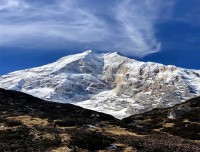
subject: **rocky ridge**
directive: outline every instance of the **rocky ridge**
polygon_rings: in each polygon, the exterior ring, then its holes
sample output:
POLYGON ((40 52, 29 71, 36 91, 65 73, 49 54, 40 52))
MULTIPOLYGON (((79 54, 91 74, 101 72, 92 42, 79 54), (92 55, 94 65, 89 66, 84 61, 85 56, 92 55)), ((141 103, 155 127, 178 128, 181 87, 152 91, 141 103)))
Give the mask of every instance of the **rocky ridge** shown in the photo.
POLYGON ((123 118, 135 114, 144 112, 159 107, 169 107, 185 101, 190 98, 200 95, 200 72, 196 70, 191 70, 180 68, 173 66, 166 66, 161 64, 150 62, 140 62, 123 56, 116 52, 112 53, 96 53, 90 50, 79 54, 71 55, 64 57, 53 63, 48 64, 44 66, 18 71, 7 74, 0 77, 0 85, 2 88, 19 91, 47 100, 64 103, 71 103, 86 108, 110 114, 118 118, 123 118))

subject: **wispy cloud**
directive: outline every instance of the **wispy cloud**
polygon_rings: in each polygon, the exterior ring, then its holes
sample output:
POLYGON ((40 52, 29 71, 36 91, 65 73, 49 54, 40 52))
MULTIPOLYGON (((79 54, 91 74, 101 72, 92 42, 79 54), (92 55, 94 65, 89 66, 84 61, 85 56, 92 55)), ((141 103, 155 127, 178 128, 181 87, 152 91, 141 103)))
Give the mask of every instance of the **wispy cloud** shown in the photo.
POLYGON ((164 6, 168 10, 167 6, 171 9, 172 5, 168 4, 173 4, 171 0, 167 1, 167 2, 159 0, 142 0, 144 1, 136 0, 110 0, 109 2, 102 0, 101 3, 96 0, 93 1, 89 0, 59 0, 41 1, 37 0, 33 1, 27 0, 0 0, 0 46, 10 46, 31 47, 47 49, 69 49, 78 47, 84 49, 91 49, 107 51, 111 51, 116 50, 128 55, 138 56, 141 57, 151 53, 159 51, 161 45, 155 34, 155 24, 164 18, 160 15, 164 6))
POLYGON ((24 0, 0 0, 0 11, 5 10, 12 10, 18 8, 19 9, 20 7, 20 9, 24 7, 27 7, 26 2, 25 4, 24 0))

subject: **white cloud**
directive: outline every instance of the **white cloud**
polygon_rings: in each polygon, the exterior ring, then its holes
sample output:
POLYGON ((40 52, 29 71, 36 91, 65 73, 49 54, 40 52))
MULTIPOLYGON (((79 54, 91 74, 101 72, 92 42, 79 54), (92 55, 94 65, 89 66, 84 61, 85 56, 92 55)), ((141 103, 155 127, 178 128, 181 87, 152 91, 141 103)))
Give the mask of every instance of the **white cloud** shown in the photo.
POLYGON ((127 48, 128 51, 131 51, 131 47, 134 50, 138 50, 134 52, 138 54, 139 55, 144 55, 150 53, 156 52, 159 44, 155 36, 154 29, 154 23, 156 19, 156 17, 160 14, 157 14, 158 8, 154 8, 157 6, 152 5, 157 3, 153 2, 155 3, 150 3, 150 1, 139 1, 135 1, 135 3, 131 3, 131 1, 127 0, 119 6, 117 10, 116 9, 117 18, 121 23, 122 27, 122 31, 123 31, 125 36, 131 40, 127 41, 125 39, 124 45, 128 42, 129 42, 127 48))
POLYGON ((27 7, 29 5, 25 5, 27 4, 23 1, 25 0, 0 0, 0 11, 5 10, 9 10, 18 9, 16 8, 20 9, 24 7, 27 7))
POLYGON ((100 6, 97 2, 88 0, 55 0, 50 3, 38 1, 12 0, 0 0, 0 46, 10 46, 31 47, 49 49, 69 49, 78 47, 84 49, 93 49, 107 51, 116 50, 128 55, 133 55, 141 57, 150 53, 159 51, 160 43, 156 38, 155 33, 155 24, 159 21, 161 16, 160 13, 164 5, 170 1, 166 2, 159 0, 122 0, 124 1, 116 0, 110 0, 108 4, 105 0, 105 4, 100 6))

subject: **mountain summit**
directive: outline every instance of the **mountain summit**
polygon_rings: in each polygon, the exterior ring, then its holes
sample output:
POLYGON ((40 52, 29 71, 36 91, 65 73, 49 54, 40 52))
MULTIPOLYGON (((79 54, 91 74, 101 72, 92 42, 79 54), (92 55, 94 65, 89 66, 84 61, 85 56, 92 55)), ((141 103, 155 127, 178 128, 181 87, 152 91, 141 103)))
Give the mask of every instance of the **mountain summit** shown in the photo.
POLYGON ((161 64, 150 62, 140 62, 123 56, 116 52, 112 53, 96 53, 90 50, 79 54, 71 55, 62 58, 55 62, 39 67, 13 72, 0 77, 0 87, 7 89, 20 91, 50 101, 75 104, 85 108, 94 110, 110 114, 118 118, 123 118, 135 114, 144 112, 159 107, 169 107, 185 101, 189 98, 200 95, 200 72, 195 70, 191 70, 180 68, 173 66, 166 66, 161 64))

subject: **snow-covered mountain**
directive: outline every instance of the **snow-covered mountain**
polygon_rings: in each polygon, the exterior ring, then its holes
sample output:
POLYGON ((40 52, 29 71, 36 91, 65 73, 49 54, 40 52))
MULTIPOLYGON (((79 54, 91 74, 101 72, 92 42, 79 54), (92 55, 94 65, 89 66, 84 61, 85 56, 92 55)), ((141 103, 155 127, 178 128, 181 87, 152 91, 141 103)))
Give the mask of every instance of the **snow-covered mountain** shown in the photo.
POLYGON ((157 107, 168 107, 185 101, 189 98, 200 95, 200 71, 194 70, 190 70, 174 67, 176 66, 166 66, 161 64, 149 62, 140 62, 123 56, 116 52, 112 53, 96 53, 90 50, 82 53, 64 57, 53 63, 44 66, 13 72, 0 77, 0 87, 2 88, 21 91, 46 100, 65 103, 71 103, 86 108, 110 114, 118 118, 123 118, 138 113, 145 112, 157 107))

